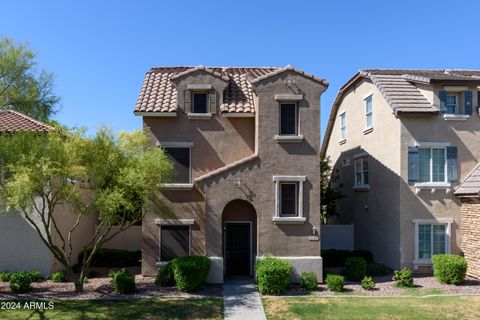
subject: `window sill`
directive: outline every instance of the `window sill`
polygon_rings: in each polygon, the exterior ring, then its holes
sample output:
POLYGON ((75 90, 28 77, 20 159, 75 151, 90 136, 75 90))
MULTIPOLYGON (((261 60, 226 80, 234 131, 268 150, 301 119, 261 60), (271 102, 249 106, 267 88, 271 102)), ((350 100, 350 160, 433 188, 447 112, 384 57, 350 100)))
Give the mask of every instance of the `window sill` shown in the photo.
POLYGON ((275 141, 278 143, 299 143, 303 141, 304 140, 304 136, 302 135, 275 135, 275 141))
POLYGON ((187 115, 189 119, 200 120, 207 120, 212 118, 212 113, 187 113, 187 115))
POLYGON ((420 266, 432 266, 432 262, 431 259, 417 259, 419 260, 415 260, 414 259, 413 264, 415 267, 420 266))
POLYGON ((368 127, 370 128, 366 128, 363 130, 363 134, 368 134, 372 132, 373 131, 373 127, 368 127))
POLYGON ((274 224, 303 224, 306 222, 306 218, 304 217, 273 217, 272 220, 274 224))
POLYGON ((179 226, 186 225, 184 226, 192 225, 196 222, 195 221, 194 219, 155 219, 155 224, 160 225, 168 225, 179 226))
POLYGON ((170 262, 168 261, 157 261, 156 264, 156 266, 160 267, 164 266, 170 262))
POLYGON ((369 191, 370 187, 369 185, 362 185, 358 186, 354 186, 353 189, 354 191, 363 192, 369 191))
POLYGON ((160 186, 158 186, 162 189, 175 190, 192 190, 193 188, 193 183, 166 183, 164 184, 160 184, 160 186))
POLYGON ((342 145, 346 143, 346 139, 341 139, 340 141, 339 139, 339 144, 342 145))
POLYGON ((471 115, 457 114, 444 114, 443 117, 445 120, 450 121, 467 121, 470 116, 471 115))
POLYGON ((434 183, 429 182, 425 183, 415 183, 414 185, 416 194, 419 194, 421 190, 428 189, 430 189, 432 194, 434 194, 435 193, 437 189, 444 189, 446 194, 452 193, 451 192, 451 183, 434 183))

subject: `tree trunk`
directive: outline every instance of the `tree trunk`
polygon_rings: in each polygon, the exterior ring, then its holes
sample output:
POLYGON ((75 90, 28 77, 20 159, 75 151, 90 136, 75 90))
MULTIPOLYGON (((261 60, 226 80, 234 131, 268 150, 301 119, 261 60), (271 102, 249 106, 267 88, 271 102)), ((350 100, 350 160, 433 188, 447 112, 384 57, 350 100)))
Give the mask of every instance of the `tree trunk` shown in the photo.
POLYGON ((81 278, 74 281, 75 289, 76 292, 79 293, 83 292, 84 290, 83 285, 84 287, 83 278, 82 276, 81 278))

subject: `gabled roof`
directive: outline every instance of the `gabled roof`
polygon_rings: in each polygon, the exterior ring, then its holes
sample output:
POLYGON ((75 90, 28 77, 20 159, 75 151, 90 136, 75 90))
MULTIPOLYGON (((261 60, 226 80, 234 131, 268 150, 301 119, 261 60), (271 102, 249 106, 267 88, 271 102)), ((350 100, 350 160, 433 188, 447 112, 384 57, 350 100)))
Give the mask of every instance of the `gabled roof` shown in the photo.
POLYGON ((288 71, 293 71, 304 76, 322 84, 328 87, 328 82, 324 79, 319 78, 311 74, 305 72, 290 65, 285 66, 287 67, 277 69, 269 73, 254 79, 251 81, 251 85, 262 81, 271 77, 282 73, 288 71))
POLYGON ((465 179, 457 188, 454 193, 455 195, 460 196, 480 196, 480 163, 465 179))
POLYGON ((200 65, 195 67, 179 73, 171 77, 172 80, 181 78, 190 74, 197 71, 203 71, 208 73, 225 81, 229 81, 228 77, 219 72, 214 71, 214 70, 204 66, 200 65))
POLYGON ((6 133, 24 131, 43 132, 47 132, 53 129, 53 128, 43 123, 25 115, 19 112, 11 110, 4 110, 0 112, 0 132, 8 132, 6 133))

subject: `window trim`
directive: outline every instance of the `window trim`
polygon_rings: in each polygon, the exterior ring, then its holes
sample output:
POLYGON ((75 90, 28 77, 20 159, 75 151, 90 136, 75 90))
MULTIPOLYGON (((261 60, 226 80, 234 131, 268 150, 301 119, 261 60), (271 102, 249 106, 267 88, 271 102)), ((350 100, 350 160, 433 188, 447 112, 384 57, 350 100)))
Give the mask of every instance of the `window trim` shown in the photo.
POLYGON ((346 111, 343 111, 343 112, 339 114, 340 122, 340 142, 345 142, 347 138, 346 123, 346 111), (342 124, 342 118, 344 123, 342 124))
POLYGON ((431 258, 427 259, 424 258, 420 259, 419 256, 419 225, 427 224, 434 225, 446 225, 445 234, 445 253, 450 255, 451 249, 451 226, 453 223, 453 218, 440 218, 436 219, 412 219, 412 223, 414 224, 414 260, 413 262, 414 266, 425 265, 431 265, 432 263, 431 258))
POLYGON ((159 246, 159 261, 156 265, 163 265, 169 262, 170 261, 163 261, 161 256, 162 246, 161 244, 162 240, 162 226, 172 226, 181 227, 188 226, 189 231, 188 232, 189 240, 189 244, 188 255, 191 256, 192 238, 192 224, 188 223, 183 223, 180 221, 177 222, 179 223, 175 223, 172 219, 170 223, 160 223, 159 226, 159 242, 158 240, 159 246))
POLYGON ((445 102, 445 107, 447 111, 445 114, 450 115, 455 115, 459 114, 459 95, 460 94, 449 91, 447 91, 447 99, 445 102), (455 109, 454 113, 449 113, 448 110, 449 105, 448 104, 448 98, 451 97, 455 97, 455 109))
MULTIPOLYGON (((427 185, 445 185, 449 184, 448 179, 448 174, 447 153, 446 146, 425 146, 423 147, 418 147, 418 150, 423 149, 430 149, 429 173, 430 178, 429 181, 420 182, 420 181, 415 185, 417 186, 422 186, 422 184, 427 185), (435 149, 440 149, 444 151, 444 181, 433 181, 433 150, 435 149)), ((420 179, 420 170, 419 172, 419 181, 420 179)))
POLYGON ((301 137, 303 141, 303 135, 300 135, 299 116, 298 112, 299 114, 298 102, 294 101, 288 102, 279 102, 279 107, 278 128, 278 134, 277 136, 281 139, 276 138, 277 141, 280 141, 282 139, 279 137, 301 137), (294 115, 295 113, 295 121, 294 119, 295 127, 295 133, 293 134, 283 134, 281 133, 282 129, 281 125, 282 119, 282 105, 294 105, 295 110, 294 115))
POLYGON ((302 224, 306 222, 303 210, 304 187, 304 183, 306 180, 306 176, 273 176, 273 181, 275 184, 275 214, 272 220, 275 224, 287 223, 288 224, 302 224), (296 200, 297 216, 282 216, 280 213, 281 200, 280 198, 281 194, 280 185, 283 183, 296 183, 298 189, 296 193, 297 201, 296 200))
MULTIPOLYGON (((368 156, 366 155, 360 155, 362 156, 355 157, 354 160, 354 189, 369 189, 369 184, 364 184, 365 180, 364 173, 365 173, 364 168, 364 163, 365 159, 368 163, 368 156), (361 175, 362 179, 362 183, 360 184, 357 183, 357 162, 360 162, 361 165, 360 170, 361 175)), ((369 171, 370 167, 368 167, 367 174, 369 174, 370 170, 369 171)))
POLYGON ((190 90, 191 92, 191 112, 187 114, 189 115, 193 115, 197 117, 197 118, 201 118, 201 116, 199 117, 198 115, 210 114, 210 116, 204 116, 207 117, 211 117, 211 114, 209 108, 209 92, 205 90, 190 90), (205 112, 195 112, 195 100, 194 98, 196 94, 201 94, 205 95, 205 112))
POLYGON ((288 217, 295 217, 299 216, 299 187, 298 182, 284 181, 280 181, 282 182, 279 182, 280 191, 279 198, 279 207, 280 205, 279 212, 279 217, 283 218, 288 217), (295 187, 294 194, 294 206, 295 204, 294 214, 287 214, 283 213, 283 207, 282 186, 285 185, 292 185, 295 187))
POLYGON ((364 133, 370 129, 374 128, 373 127, 373 93, 370 94, 364 98, 364 110, 365 124, 364 133), (369 100, 370 98, 371 104, 371 108, 370 112, 367 112, 367 100, 369 100), (372 124, 368 125, 368 115, 370 115, 371 119, 371 123, 372 124))
POLYGON ((181 190, 184 189, 188 190, 193 188, 192 166, 192 149, 194 145, 193 142, 177 142, 167 141, 163 142, 157 141, 157 147, 166 148, 189 148, 189 183, 160 183, 160 187, 164 188, 181 190))

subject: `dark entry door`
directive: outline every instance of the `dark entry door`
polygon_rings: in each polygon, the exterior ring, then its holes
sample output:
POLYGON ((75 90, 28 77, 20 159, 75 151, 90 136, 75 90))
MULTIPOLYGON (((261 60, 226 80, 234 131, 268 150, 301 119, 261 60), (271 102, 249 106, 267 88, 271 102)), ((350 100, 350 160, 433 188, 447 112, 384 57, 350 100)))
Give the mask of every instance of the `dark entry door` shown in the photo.
POLYGON ((250 223, 230 223, 226 222, 226 248, 226 271, 227 275, 250 275, 251 258, 250 253, 251 245, 250 241, 251 237, 250 232, 250 223))

